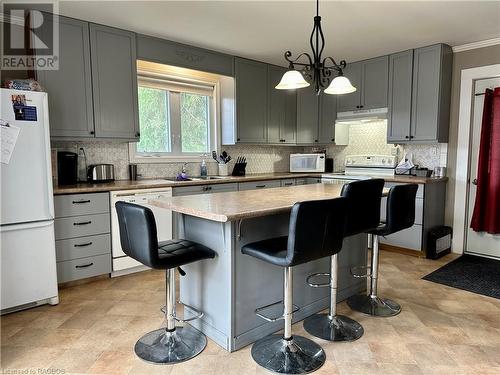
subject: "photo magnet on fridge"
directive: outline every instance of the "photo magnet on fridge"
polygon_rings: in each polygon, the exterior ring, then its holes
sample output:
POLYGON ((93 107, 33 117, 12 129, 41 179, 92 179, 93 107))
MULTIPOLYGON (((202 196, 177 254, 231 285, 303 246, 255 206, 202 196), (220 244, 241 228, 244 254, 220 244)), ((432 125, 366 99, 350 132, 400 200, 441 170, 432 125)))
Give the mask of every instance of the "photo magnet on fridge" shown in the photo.
POLYGON ((26 96, 19 94, 17 95, 12 95, 11 98, 13 104, 13 108, 16 120, 27 121, 37 121, 37 110, 35 106, 30 106, 26 105, 26 96))

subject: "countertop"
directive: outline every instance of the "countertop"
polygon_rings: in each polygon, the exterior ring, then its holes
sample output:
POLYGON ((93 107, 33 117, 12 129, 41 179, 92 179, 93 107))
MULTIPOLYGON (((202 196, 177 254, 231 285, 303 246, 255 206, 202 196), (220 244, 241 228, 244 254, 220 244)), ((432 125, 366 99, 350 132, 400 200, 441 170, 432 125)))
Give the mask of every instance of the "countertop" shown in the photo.
MULTIPOLYGON (((283 179, 312 177, 313 178, 319 178, 325 173, 294 173, 285 172, 281 173, 252 174, 241 177, 228 176, 221 179, 185 181, 174 181, 163 179, 144 179, 132 181, 133 180, 117 180, 113 182, 103 183, 81 183, 73 185, 64 185, 54 186, 54 195, 105 192, 120 190, 130 190, 152 188, 156 188, 186 186, 231 183, 283 179)), ((383 178, 388 182, 413 183, 422 184, 446 182, 448 178, 432 178, 409 176, 396 176, 387 176, 383 178)))
MULTIPOLYGON (((343 184, 311 184, 297 186, 273 188, 266 189, 266 193, 262 194, 262 190, 252 190, 232 192, 224 192, 204 195, 181 196, 149 201, 149 204, 177 212, 218 222, 224 222, 276 214, 289 211, 295 203, 305 200, 317 200, 334 198, 340 196, 343 184)), ((388 189, 384 189, 384 194, 387 194, 388 189)))

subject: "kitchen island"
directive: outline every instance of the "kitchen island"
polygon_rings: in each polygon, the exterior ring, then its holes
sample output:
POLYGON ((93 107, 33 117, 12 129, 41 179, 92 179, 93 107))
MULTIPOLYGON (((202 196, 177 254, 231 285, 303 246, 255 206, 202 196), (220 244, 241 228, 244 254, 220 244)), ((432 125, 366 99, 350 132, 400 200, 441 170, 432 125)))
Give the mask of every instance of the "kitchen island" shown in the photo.
MULTIPOLYGON (((175 197, 149 201, 152 205, 171 210, 175 213, 179 237, 198 242, 212 248, 217 254, 217 258, 193 263, 182 267, 187 274, 180 277, 180 301, 203 311, 205 316, 190 323, 228 351, 235 351, 283 327, 283 321, 268 322, 255 315, 255 309, 282 300, 283 296, 283 274, 282 269, 241 253, 241 247, 247 243, 274 237, 287 235, 290 210, 294 203, 306 200, 327 199, 340 196, 342 185, 315 184, 279 188, 175 197)), ((301 308, 294 315, 294 322, 327 308, 329 303, 329 288, 310 288, 305 279, 314 272, 329 272, 329 259, 325 258, 292 268, 294 275, 293 295, 294 303, 301 308)), ((339 258, 338 299, 342 300, 367 289, 365 280, 352 278, 350 267, 367 265, 367 235, 361 234, 345 239, 339 258)), ((279 316, 282 312, 280 304, 266 311, 267 315, 279 316)))

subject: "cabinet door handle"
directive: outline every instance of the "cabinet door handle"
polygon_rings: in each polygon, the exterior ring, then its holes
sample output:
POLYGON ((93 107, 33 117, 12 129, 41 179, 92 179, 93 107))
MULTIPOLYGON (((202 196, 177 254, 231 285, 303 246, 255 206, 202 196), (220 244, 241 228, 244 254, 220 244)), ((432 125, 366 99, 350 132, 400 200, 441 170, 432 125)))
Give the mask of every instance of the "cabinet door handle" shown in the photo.
POLYGON ((284 183, 285 186, 291 186, 294 184, 292 183, 284 183))
POLYGON ((94 135, 96 133, 93 131, 88 132, 92 135, 94 135))
POLYGON ((92 266, 94 263, 92 262, 84 265, 77 265, 74 267, 78 269, 85 268, 92 266))
POLYGON ((73 204, 82 204, 89 203, 92 201, 88 200, 79 200, 77 201, 72 201, 73 204))
POLYGON ((414 137, 415 136, 410 135, 410 139, 413 139, 414 137))
POLYGON ((93 242, 87 242, 89 243, 79 244, 75 244, 74 247, 85 247, 89 246, 93 244, 93 242))
POLYGON ((478 182, 477 179, 473 179, 472 183, 473 185, 477 185, 478 182))
POLYGON ((410 137, 409 136, 405 136, 405 139, 409 139, 410 137))
POLYGON ((91 224, 92 221, 87 221, 85 222, 77 222, 73 223, 74 226, 78 226, 91 224))
POLYGON ((317 138, 314 142, 318 142, 317 138))
POLYGON ((140 133, 138 132, 136 132, 136 137, 140 137, 140 133))
POLYGON ((254 187, 259 188, 264 188, 267 186, 265 185, 257 185, 254 187))

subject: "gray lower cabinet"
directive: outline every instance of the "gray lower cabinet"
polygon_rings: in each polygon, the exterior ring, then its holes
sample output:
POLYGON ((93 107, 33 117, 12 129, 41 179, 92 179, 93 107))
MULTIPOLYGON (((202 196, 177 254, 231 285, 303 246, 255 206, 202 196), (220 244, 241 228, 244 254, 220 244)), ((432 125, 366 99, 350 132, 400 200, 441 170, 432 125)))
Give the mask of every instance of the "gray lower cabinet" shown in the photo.
POLYGON ((137 83, 136 52, 136 37, 134 33, 96 24, 90 24, 91 55, 92 69, 92 82, 94 101, 95 136, 102 138, 119 138, 135 140, 139 138, 137 83))
POLYGON ((55 215, 55 240, 58 281, 60 283, 111 273, 111 249, 110 226, 109 193, 92 193, 85 194, 58 195, 54 197, 55 215))
POLYGON ((267 143, 267 108, 268 104, 267 99, 268 94, 267 73, 267 64, 255 61, 235 57, 236 99, 237 125, 237 135, 236 140, 240 143, 267 143))
POLYGON ((293 186, 297 185, 297 183, 296 179, 282 179, 280 182, 280 186, 282 187, 286 187, 293 186))
POLYGON ((312 184, 321 183, 321 178, 305 177, 307 178, 297 178, 296 181, 296 185, 303 185, 312 184))
POLYGON ((267 134, 267 143, 286 144, 295 144, 296 140, 296 90, 277 90, 275 87, 280 81, 286 69, 278 66, 268 65, 268 111, 267 134))
POLYGON ((349 64, 345 70, 344 75, 350 79, 352 85, 357 88, 356 92, 350 94, 340 95, 338 101, 338 111, 341 112, 349 111, 364 110, 387 107, 388 85, 388 55, 349 64))
POLYGON ((448 142, 450 96, 451 92, 452 52, 451 47, 443 44, 439 44, 390 55, 388 121, 388 143, 403 143, 418 142, 422 143, 439 142, 448 142))
POLYGON ((249 190, 262 189, 278 187, 281 187, 281 181, 279 180, 268 180, 264 181, 258 181, 239 183, 238 186, 238 190, 241 191, 249 190))
POLYGON ((223 184, 199 185, 190 186, 182 187, 174 187, 172 190, 172 196, 182 196, 200 194, 205 194, 221 192, 229 192, 238 190, 238 183, 225 183, 223 184))
MULTIPOLYGON (((48 94, 48 99, 50 118, 50 137, 94 137, 94 126, 90 55, 89 24, 83 21, 59 16, 59 70, 40 70, 36 72, 37 79, 48 94)), ((53 15, 45 13, 41 33, 51 33, 55 21, 53 15)))
MULTIPOLYGON (((446 188, 446 183, 432 183, 428 184, 419 184, 415 202, 415 221, 413 226, 385 237, 380 237, 380 243, 394 247, 413 250, 420 251, 424 254, 427 248, 427 237, 430 230, 438 226, 444 225, 444 207, 446 188)), ((387 198, 383 198, 381 206, 381 219, 383 222, 386 218, 386 204, 387 198)), ((384 187, 389 188, 399 184, 395 183, 386 183, 384 187)))

